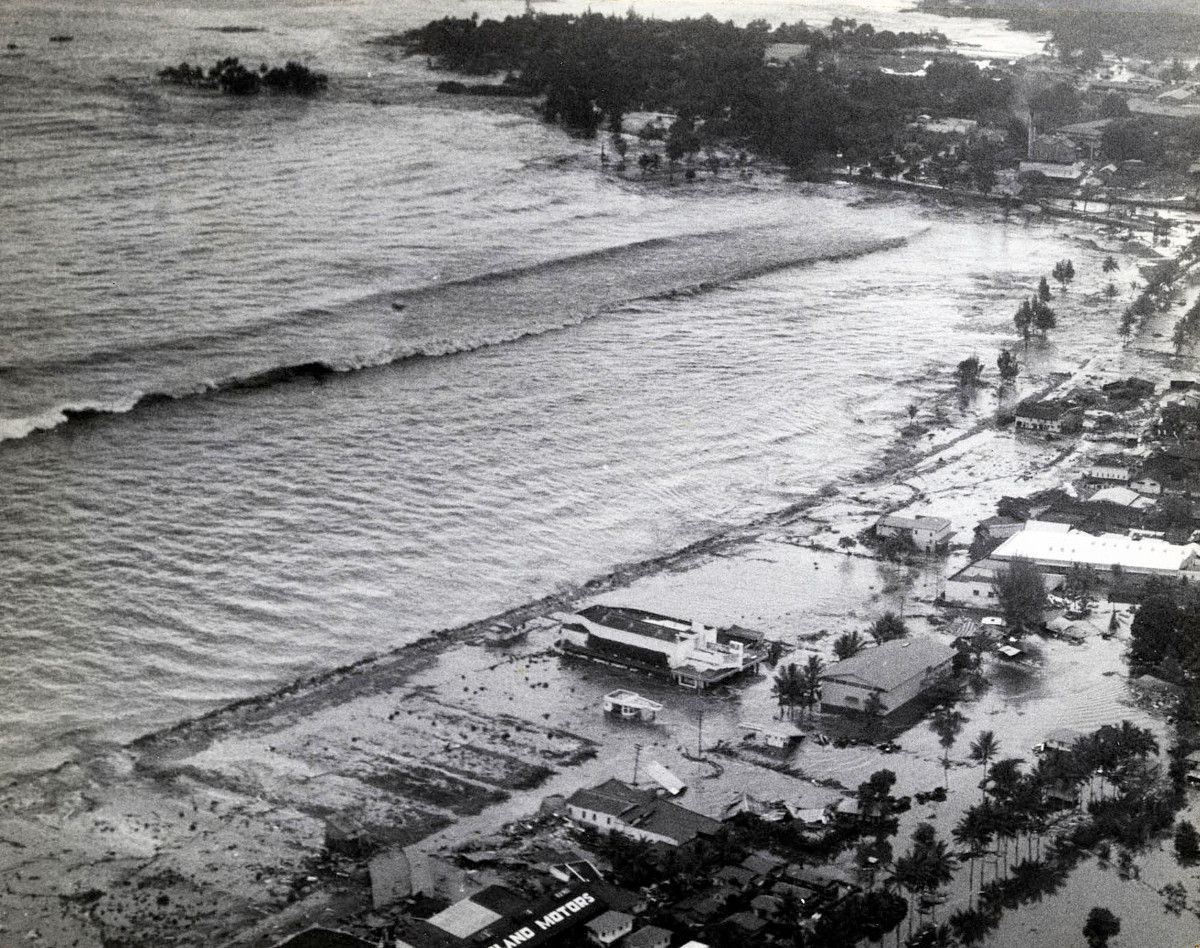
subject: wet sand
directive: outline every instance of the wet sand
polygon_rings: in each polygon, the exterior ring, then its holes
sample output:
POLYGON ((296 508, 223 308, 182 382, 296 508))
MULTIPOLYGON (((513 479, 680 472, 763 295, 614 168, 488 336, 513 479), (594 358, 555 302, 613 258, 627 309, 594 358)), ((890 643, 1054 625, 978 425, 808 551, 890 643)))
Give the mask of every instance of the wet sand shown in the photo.
MULTIPOLYGON (((700 747, 739 742, 738 722, 776 713, 766 674, 737 688, 727 701, 683 693, 637 677, 634 687, 668 705, 659 724, 634 730, 602 718, 598 697, 632 677, 610 669, 564 663, 549 653, 554 631, 534 626, 524 641, 502 649, 488 646, 487 629, 499 624, 512 627, 601 599, 724 624, 737 622, 798 647, 788 660, 802 661, 810 650, 828 659, 834 633, 864 626, 886 609, 902 609, 915 631, 941 635, 935 606, 940 578, 964 562, 970 528, 1005 494, 1024 494, 1074 478, 1101 445, 1022 438, 991 424, 998 393, 985 391, 959 411, 945 404, 924 407, 890 456, 862 475, 858 489, 813 497, 754 523, 466 628, 436 633, 424 641, 232 706, 120 747, 98 748, 83 759, 0 789, 0 945, 102 946, 104 938, 127 945, 264 944, 313 922, 363 913, 369 893, 362 872, 351 863, 320 861, 328 817, 337 817, 384 844, 442 846, 485 837, 506 821, 534 812, 542 798, 630 770, 635 742, 690 783, 690 805, 715 815, 741 790, 819 808, 884 765, 899 772, 904 793, 939 786, 943 779, 937 740, 920 724, 901 738, 902 754, 885 756, 872 748, 804 748, 791 763, 799 778, 780 773, 748 750, 721 759, 721 773, 692 759, 700 747), (899 569, 837 544, 861 532, 883 511, 898 508, 950 517, 959 533, 950 558, 899 569)), ((1053 725, 1093 726, 1124 716, 1164 731, 1130 696, 1118 641, 1075 648, 1058 642, 1039 647, 1044 667, 1036 673, 996 667, 991 691, 966 709, 973 729, 996 728, 1014 754, 1033 745, 1053 725)), ((1164 362, 1162 354, 1138 343, 1080 364, 1072 378, 1104 380, 1164 362)), ((938 818, 944 830, 973 796, 953 794, 940 810, 915 809, 912 818, 938 818)), ((961 746, 952 754, 951 789, 974 786, 961 746)), ((1086 307, 1083 292, 1063 305, 1086 307)))

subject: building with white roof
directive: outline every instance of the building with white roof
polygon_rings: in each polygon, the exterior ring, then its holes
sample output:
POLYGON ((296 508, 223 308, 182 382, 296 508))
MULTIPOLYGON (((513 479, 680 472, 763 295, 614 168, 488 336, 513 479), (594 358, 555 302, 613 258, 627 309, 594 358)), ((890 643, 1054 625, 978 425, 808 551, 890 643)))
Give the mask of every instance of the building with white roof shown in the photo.
POLYGON ((1110 534, 1093 535, 1076 530, 1067 524, 1036 521, 1029 521, 1023 530, 1004 541, 991 555, 991 559, 1006 562, 1019 558, 1031 560, 1044 570, 1064 571, 1077 564, 1109 573, 1117 565, 1127 574, 1174 576, 1191 579, 1200 579, 1196 561, 1200 548, 1196 544, 1176 545, 1153 536, 1110 534))

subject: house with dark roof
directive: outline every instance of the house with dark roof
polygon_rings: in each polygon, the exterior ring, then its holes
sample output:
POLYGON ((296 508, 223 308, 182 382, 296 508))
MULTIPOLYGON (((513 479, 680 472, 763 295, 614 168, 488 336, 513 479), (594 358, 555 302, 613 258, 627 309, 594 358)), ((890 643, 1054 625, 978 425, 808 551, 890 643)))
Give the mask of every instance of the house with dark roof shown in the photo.
POLYGON ((732 930, 743 936, 756 936, 767 925, 767 921, 759 915, 752 911, 746 910, 727 917, 720 922, 721 927, 732 930))
POLYGON ((276 948, 373 948, 372 944, 349 934, 325 928, 312 928, 277 944, 276 948))
POLYGON ((1107 484, 1127 484, 1130 480, 1139 463, 1139 459, 1120 454, 1104 454, 1095 458, 1087 468, 1086 474, 1087 480, 1107 484))
POLYGON ((721 825, 718 821, 660 797, 653 790, 640 790, 612 778, 595 787, 578 790, 566 801, 568 816, 574 821, 606 833, 617 832, 632 838, 673 846, 683 845, 699 837, 716 833, 721 825))
POLYGON ((925 638, 891 640, 873 648, 868 648, 851 658, 831 664, 821 677, 821 711, 863 711, 871 694, 877 695, 886 713, 890 713, 916 699, 950 674, 954 653, 953 647, 925 638))
POLYGON ((1018 404, 1015 410, 1015 424, 1017 429, 1053 433, 1065 433, 1079 430, 1082 425, 1082 410, 1060 401, 1027 399, 1018 404))
POLYGON ((636 930, 626 937, 622 944, 622 948, 668 948, 673 936, 672 932, 667 929, 649 925, 636 930))

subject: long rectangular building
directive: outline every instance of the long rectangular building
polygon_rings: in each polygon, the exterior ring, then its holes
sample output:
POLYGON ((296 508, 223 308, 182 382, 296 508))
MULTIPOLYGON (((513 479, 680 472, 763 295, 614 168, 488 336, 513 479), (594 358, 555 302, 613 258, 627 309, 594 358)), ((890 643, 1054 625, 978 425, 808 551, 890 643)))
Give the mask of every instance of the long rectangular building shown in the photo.
POLYGON ((1197 562, 1200 547, 1194 544, 1178 545, 1153 536, 1106 533, 1095 535, 1076 530, 1067 524, 1035 521, 1029 521, 1023 530, 1004 541, 991 555, 991 559, 1006 562, 1019 558, 1031 560, 1041 568, 1053 571, 1066 571, 1076 564, 1111 573, 1115 565, 1127 574, 1152 575, 1191 579, 1200 578, 1197 562))
POLYGON ((751 633, 733 629, 722 630, 627 607, 593 605, 574 614, 562 617, 562 637, 558 644, 563 652, 596 661, 633 668, 673 679, 676 683, 688 688, 703 689, 749 670, 756 671, 768 654, 759 637, 751 633))

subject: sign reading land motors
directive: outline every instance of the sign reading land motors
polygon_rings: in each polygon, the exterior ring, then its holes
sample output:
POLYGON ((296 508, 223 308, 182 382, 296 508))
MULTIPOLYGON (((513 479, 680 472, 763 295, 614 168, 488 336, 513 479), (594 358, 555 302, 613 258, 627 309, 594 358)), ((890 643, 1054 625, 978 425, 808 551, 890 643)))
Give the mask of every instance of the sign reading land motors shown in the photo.
POLYGON ((581 889, 555 900, 544 901, 533 908, 531 914, 506 932, 495 937, 485 948, 532 948, 545 943, 581 923, 597 916, 608 907, 585 889, 581 889))

